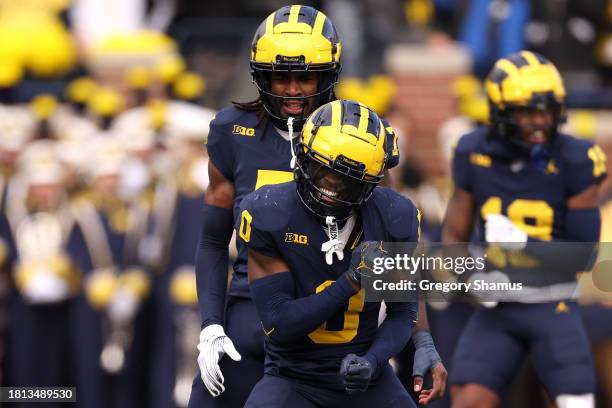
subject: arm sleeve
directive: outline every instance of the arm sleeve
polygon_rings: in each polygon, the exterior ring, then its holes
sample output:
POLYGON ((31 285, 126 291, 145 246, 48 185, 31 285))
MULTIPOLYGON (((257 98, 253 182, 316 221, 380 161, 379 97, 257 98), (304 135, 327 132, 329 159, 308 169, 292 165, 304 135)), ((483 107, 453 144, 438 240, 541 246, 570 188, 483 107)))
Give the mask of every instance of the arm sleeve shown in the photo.
POLYGON ((528 242, 533 244, 527 246, 527 252, 538 260, 544 270, 556 271, 555 278, 564 281, 570 281, 574 279, 576 272, 590 269, 596 259, 601 226, 601 216, 598 208, 591 209, 568 209, 565 219, 565 223, 567 234, 564 238, 554 238, 551 242, 558 242, 558 245, 550 244, 535 238, 529 238, 528 242))
MULTIPOLYGON (((418 302, 386 302, 387 315, 382 324, 378 327, 375 338, 369 350, 364 356, 370 363, 374 369, 374 376, 387 365, 389 358, 400 352, 411 338, 413 327, 418 319, 418 302)), ((419 210, 409 201, 401 196, 392 208, 403 209, 398 214, 403 223, 392 223, 386 226, 391 233, 393 240, 401 245, 394 246, 394 250, 398 250, 403 254, 412 255, 420 237, 420 227, 421 215, 419 210), (410 222, 405 221, 410 218, 410 222)), ((395 219, 394 214, 389 211, 390 218, 395 219)))
POLYGON ((598 252, 598 243, 600 238, 601 226, 601 216, 598 208, 592 209, 569 209, 566 215, 566 223, 568 234, 568 240, 582 243, 579 247, 575 254, 578 270, 586 270, 592 268, 593 264, 597 258, 598 252))
POLYGON ((598 208, 591 209, 568 209, 565 221, 569 241, 586 242, 598 242, 599 240, 601 228, 601 216, 598 208))
POLYGON ((568 209, 566 213, 564 221, 566 234, 563 238, 555 237, 550 241, 546 241, 529 236, 527 241, 531 243, 546 242, 598 242, 601 229, 601 217, 599 208, 593 208, 591 209, 568 209))
POLYGON ((294 291, 294 282, 290 272, 282 272, 254 280, 250 285, 251 294, 266 334, 271 339, 280 343, 294 342, 298 340, 312 332, 336 313, 344 308, 348 299, 356 293, 346 278, 342 276, 335 282, 319 293, 296 299, 294 291))
POLYGON ((233 214, 232 210, 209 205, 205 203, 203 210, 203 220, 200 240, 196 252, 195 264, 196 268, 196 284, 199 304, 202 320, 202 328, 211 324, 218 324, 223 325, 223 319, 227 286, 229 256, 228 247, 233 230, 233 214))
POLYGON ((374 369, 374 376, 381 372, 388 362, 389 359, 400 352, 406 345, 411 337, 413 328, 417 319, 418 304, 413 302, 404 303, 391 302, 387 304, 387 315, 385 319, 378 329, 374 340, 369 350, 364 356, 370 363, 374 369))

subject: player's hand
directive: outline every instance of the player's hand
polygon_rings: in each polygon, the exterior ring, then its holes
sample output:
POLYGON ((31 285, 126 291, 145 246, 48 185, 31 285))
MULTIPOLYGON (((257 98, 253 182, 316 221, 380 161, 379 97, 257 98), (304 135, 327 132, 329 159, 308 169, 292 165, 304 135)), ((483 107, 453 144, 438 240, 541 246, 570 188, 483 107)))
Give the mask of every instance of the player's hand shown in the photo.
POLYGON ((230 338, 225 333, 223 327, 217 324, 212 324, 204 328, 200 334, 200 342, 197 347, 199 351, 198 363, 202 380, 205 386, 212 396, 216 397, 225 391, 224 383, 224 379, 219 366, 219 362, 226 353, 233 361, 240 361, 241 357, 230 338))
POLYGON ((491 214, 486 217, 485 222, 485 238, 488 243, 495 243, 504 249, 513 250, 522 250, 526 245, 528 238, 527 233, 516 226, 510 219, 503 215, 499 214, 491 214))
POLYGON ((342 361, 340 369, 340 375, 342 376, 345 389, 348 394, 352 394, 356 392, 361 392, 366 391, 370 381, 374 370, 369 361, 365 358, 351 353, 346 356, 342 361))
POLYGON ((445 392, 447 378, 448 374, 435 347, 430 334, 426 331, 418 331, 412 337, 416 350, 414 358, 413 370, 414 386, 414 392, 419 393, 419 404, 426 405, 430 402, 443 396, 445 392), (423 389, 423 379, 426 372, 431 372, 433 383, 433 389, 423 389))
POLYGON ((374 269, 374 258, 383 258, 388 255, 388 251, 383 246, 383 241, 364 241, 356 247, 352 254, 350 266, 346 273, 351 282, 359 286, 361 285, 361 277, 366 276, 370 277, 375 276, 374 269))

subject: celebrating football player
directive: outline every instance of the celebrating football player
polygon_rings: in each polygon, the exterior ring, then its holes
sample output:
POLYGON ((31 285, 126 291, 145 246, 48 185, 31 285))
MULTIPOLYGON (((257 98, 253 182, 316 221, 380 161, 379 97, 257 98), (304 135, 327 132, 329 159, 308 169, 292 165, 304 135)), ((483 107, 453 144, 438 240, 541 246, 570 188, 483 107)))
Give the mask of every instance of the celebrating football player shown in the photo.
POLYGON ((387 317, 378 328, 379 302, 364 302, 364 293, 360 288, 362 271, 372 267, 374 258, 386 256, 386 242, 414 242, 418 240, 420 215, 412 203, 391 190, 377 186, 383 176, 386 156, 384 126, 375 113, 357 102, 338 100, 324 105, 312 114, 304 126, 297 148, 296 181, 263 187, 247 196, 241 203, 240 225, 237 231, 239 238, 248 248, 248 273, 252 297, 266 335, 267 362, 264 376, 256 385, 245 406, 252 407, 336 406, 347 403, 354 407, 370 407, 384 402, 389 406, 416 406, 391 369, 388 360, 407 344, 417 317, 417 303, 387 303, 387 317))

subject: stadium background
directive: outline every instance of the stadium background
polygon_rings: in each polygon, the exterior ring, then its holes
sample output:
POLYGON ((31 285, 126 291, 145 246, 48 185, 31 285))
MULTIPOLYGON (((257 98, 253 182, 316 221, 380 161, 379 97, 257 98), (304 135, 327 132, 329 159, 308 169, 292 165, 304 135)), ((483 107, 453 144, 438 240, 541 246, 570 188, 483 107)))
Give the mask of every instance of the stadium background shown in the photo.
MULTIPOLYGON (((176 402, 184 401, 190 385, 174 381, 194 375, 198 325, 194 313, 195 289, 190 262, 199 232, 182 224, 200 225, 198 205, 207 181, 193 169, 205 170, 202 147, 213 112, 233 101, 251 101, 258 96, 250 80, 248 61, 251 36, 264 17, 286 1, 91 0, 0 0, 0 152, 2 212, 7 214, 9 185, 45 179, 59 164, 61 185, 73 198, 86 199, 100 168, 107 166, 120 177, 131 180, 124 164, 136 158, 150 168, 150 181, 119 198, 124 201, 142 200, 155 182, 161 179, 176 187, 175 204, 160 208, 167 213, 151 223, 167 218, 172 239, 154 241, 150 225, 140 236, 139 256, 146 283, 139 282, 139 300, 130 325, 145 315, 145 322, 166 320, 172 331, 181 332, 146 349, 152 362, 129 379, 151 405, 159 397, 152 390, 168 389, 176 402), (157 245, 164 262, 146 258, 157 245), (152 159, 158 151, 170 152, 171 161, 152 159), (117 142, 110 147, 99 141, 107 137, 117 142), (194 104, 208 110, 192 110, 194 104), (183 102, 175 106, 169 100, 183 102)), ((487 104, 481 81, 497 58, 520 49, 539 51, 557 65, 565 80, 569 118, 565 129, 579 137, 594 139, 610 157, 612 153, 612 1, 600 0, 554 0, 534 2, 523 0, 332 0, 301 3, 321 9, 334 21, 343 42, 343 71, 336 92, 339 97, 359 100, 386 117, 399 133, 402 163, 392 177, 399 188, 415 201, 424 214, 425 239, 439 240, 439 229, 450 187, 448 161, 457 138, 478 123, 486 122, 487 104)), ((610 325, 612 298, 599 288, 587 287, 582 300, 600 377, 599 407, 612 407, 612 335, 610 325)), ((87 273, 76 291, 86 299, 95 312, 104 315, 112 289, 97 290, 115 278, 87 273)), ((3 346, 7 346, 14 297, 21 291, 18 273, 5 262, 2 276, 3 346)), ((543 406, 542 393, 527 366, 507 406, 543 406)), ((603 217, 602 240, 612 240, 612 181, 606 180, 599 193, 603 217)), ((431 329, 443 355, 447 321, 434 316, 431 329)), ((145 339, 159 338, 166 330, 146 322, 140 330, 145 339)), ((157 206, 149 201, 149 211, 157 206)))

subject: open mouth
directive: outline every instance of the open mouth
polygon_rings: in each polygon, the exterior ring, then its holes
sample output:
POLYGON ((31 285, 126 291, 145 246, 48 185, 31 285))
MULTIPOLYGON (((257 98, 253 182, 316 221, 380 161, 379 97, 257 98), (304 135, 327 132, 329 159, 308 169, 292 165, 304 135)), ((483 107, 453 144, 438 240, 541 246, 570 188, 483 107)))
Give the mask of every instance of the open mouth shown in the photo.
POLYGON ((304 106, 304 102, 302 101, 286 101, 281 104, 283 113, 289 116, 292 116, 301 115, 303 111, 304 106))
POLYGON ((542 130, 535 130, 530 133, 527 138, 527 141, 532 144, 541 144, 545 143, 547 139, 547 135, 546 131, 542 130))
POLYGON ((327 204, 335 204, 338 202, 334 199, 340 196, 338 192, 327 188, 319 187, 320 191, 316 193, 319 199, 327 204))

